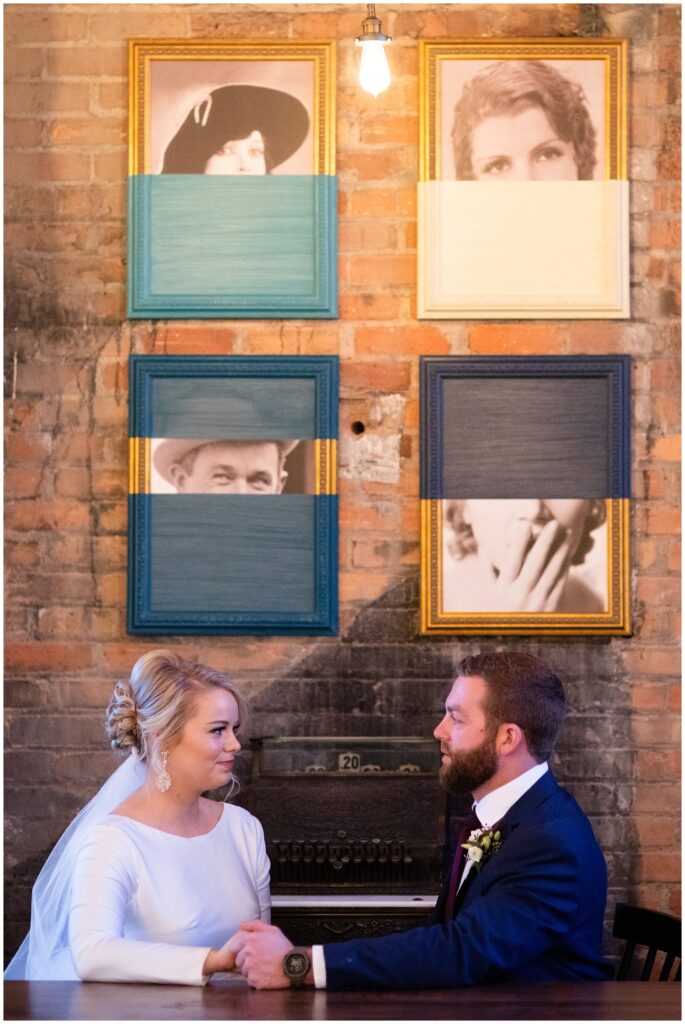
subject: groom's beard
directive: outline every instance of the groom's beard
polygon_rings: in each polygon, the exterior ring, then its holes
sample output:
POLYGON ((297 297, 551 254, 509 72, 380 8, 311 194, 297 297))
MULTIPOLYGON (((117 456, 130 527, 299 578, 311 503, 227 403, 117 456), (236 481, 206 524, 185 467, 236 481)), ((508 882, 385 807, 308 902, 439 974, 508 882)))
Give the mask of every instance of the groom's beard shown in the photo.
POLYGON ((468 751, 451 754, 451 761, 441 766, 439 773, 440 782, 443 788, 452 793, 472 792, 490 779, 496 772, 498 766, 494 732, 486 737, 480 745, 468 751))

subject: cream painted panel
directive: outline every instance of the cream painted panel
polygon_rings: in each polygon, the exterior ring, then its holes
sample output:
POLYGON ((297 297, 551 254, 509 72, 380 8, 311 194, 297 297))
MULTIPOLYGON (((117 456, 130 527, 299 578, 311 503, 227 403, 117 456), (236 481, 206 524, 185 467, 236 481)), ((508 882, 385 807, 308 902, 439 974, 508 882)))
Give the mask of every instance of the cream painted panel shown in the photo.
POLYGON ((463 318, 624 318, 629 316, 629 182, 613 180, 609 181, 513 182, 419 182, 419 317, 440 319, 463 318))

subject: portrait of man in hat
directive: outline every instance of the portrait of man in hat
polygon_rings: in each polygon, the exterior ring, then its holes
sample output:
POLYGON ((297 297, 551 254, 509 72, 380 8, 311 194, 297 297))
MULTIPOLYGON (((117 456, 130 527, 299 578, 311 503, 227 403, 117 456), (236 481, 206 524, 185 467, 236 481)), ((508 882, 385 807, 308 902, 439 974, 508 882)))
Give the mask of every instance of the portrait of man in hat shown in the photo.
POLYGON ((166 438, 153 443, 152 464, 157 474, 179 494, 224 494, 245 495, 282 493, 288 479, 288 473, 285 467, 286 459, 300 442, 296 440, 209 440, 166 438))

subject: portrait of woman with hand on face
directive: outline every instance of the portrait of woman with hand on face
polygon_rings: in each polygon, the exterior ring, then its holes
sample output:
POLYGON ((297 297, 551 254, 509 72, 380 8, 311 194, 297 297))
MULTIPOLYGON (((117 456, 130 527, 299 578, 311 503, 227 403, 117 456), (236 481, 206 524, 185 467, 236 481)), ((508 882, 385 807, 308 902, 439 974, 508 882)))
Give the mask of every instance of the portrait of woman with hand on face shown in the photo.
POLYGON ((537 613, 544 612, 575 613, 596 613, 606 610, 608 597, 606 545, 605 532, 606 507, 604 501, 581 499, 471 499, 443 501, 443 608, 444 612, 537 613))
POLYGON ((452 134, 455 174, 456 180, 501 181, 591 180, 594 176, 597 159, 596 134, 583 89, 547 62, 532 59, 496 61, 488 65, 467 82, 455 107, 452 134))

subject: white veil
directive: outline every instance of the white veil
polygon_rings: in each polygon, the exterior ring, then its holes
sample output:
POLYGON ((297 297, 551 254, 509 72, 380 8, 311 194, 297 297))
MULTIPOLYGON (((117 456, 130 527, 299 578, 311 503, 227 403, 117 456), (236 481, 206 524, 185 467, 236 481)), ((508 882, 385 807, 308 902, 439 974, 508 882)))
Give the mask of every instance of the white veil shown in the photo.
POLYGON ((146 768, 134 751, 126 759, 107 780, 90 802, 83 807, 60 838, 39 874, 33 889, 30 930, 4 973, 5 980, 79 980, 72 962, 68 940, 68 924, 74 863, 86 829, 94 825, 113 810, 145 781, 146 768))

